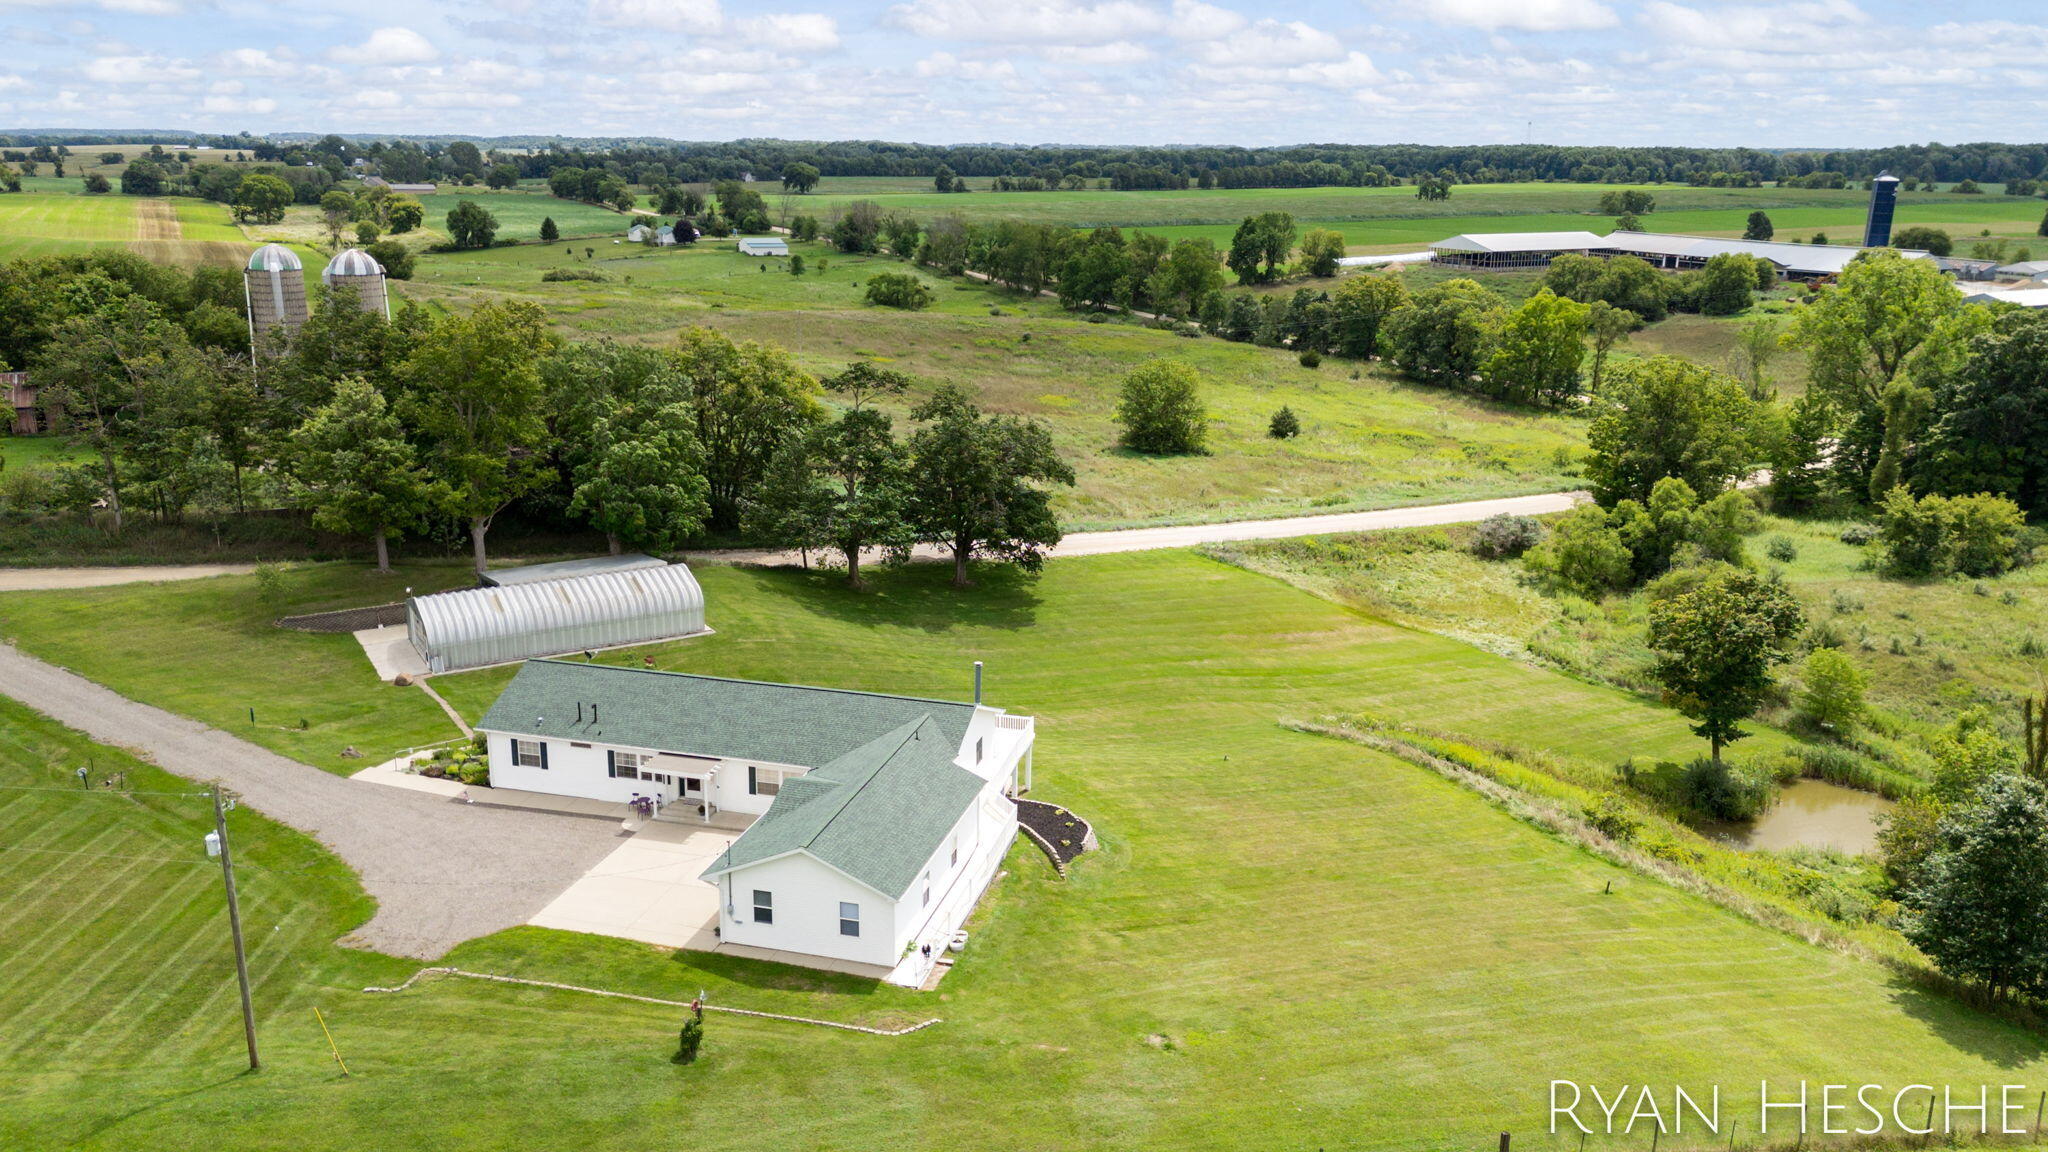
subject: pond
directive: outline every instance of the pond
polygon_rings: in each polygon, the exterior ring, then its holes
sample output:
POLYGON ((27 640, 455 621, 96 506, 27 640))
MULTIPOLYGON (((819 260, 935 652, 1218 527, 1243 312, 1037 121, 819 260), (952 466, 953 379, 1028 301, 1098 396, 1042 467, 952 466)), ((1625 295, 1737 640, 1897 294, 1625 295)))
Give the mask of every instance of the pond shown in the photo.
POLYGON ((1724 825, 1712 833, 1716 839, 1742 849, 1778 850, 1800 847, 1827 848, 1850 854, 1868 854, 1876 850, 1877 817, 1893 808, 1892 802, 1880 796, 1815 779, 1800 779, 1783 788, 1773 809, 1748 825, 1724 825))

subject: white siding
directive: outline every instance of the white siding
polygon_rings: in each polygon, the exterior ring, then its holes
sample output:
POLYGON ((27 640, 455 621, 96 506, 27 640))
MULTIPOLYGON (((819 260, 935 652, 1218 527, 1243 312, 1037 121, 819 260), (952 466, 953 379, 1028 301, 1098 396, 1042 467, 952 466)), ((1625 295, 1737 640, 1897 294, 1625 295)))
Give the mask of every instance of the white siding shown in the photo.
POLYGON ((902 955, 895 926, 896 903, 809 856, 799 853, 764 861, 720 877, 720 922, 722 939, 732 943, 891 967, 902 955), (839 904, 843 901, 860 905, 860 936, 840 935, 839 904), (757 889, 773 893, 773 924, 760 924, 753 920, 753 891, 757 889))
MULTIPOLYGON (((624 803, 636 796, 655 796, 665 803, 678 797, 678 786, 660 786, 646 779, 614 778, 609 774, 607 752, 614 750, 658 755, 662 750, 492 732, 486 733, 492 786, 624 803), (547 769, 523 767, 514 763, 510 745, 513 738, 547 745, 547 769)), ((757 815, 766 811, 774 797, 748 793, 748 767, 752 765, 789 770, 792 766, 755 762, 690 758, 691 770, 711 770, 710 800, 721 810, 757 815)), ((670 761, 648 766, 647 770, 674 776, 682 766, 670 761)))

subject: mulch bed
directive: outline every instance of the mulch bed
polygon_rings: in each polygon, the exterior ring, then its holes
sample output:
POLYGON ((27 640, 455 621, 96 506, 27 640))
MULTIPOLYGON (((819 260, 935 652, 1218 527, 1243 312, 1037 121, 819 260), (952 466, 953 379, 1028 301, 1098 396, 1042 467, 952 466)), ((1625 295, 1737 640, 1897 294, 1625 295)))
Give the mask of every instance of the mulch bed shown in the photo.
POLYGON ((1087 822, 1063 807, 1041 801, 1017 798, 1013 800, 1017 808, 1019 823, 1033 835, 1033 839, 1051 858, 1055 866, 1063 875, 1071 862, 1094 844, 1093 830, 1087 822))
POLYGON ((401 625, 407 622, 406 603, 396 603, 281 618, 274 622, 276 626, 291 630, 313 633, 351 633, 366 629, 401 625))

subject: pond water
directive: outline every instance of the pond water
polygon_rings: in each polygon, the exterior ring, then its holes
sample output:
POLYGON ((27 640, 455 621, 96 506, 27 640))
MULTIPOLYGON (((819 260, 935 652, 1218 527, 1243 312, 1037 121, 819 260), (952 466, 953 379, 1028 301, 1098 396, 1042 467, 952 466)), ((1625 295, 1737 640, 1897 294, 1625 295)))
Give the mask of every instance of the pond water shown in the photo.
POLYGON ((1716 839, 1743 849, 1779 850, 1797 847, 1828 848, 1851 854, 1869 854, 1876 849, 1877 817, 1893 808, 1892 802, 1880 796, 1815 779, 1800 779, 1783 788, 1773 809, 1748 825, 1724 825, 1714 833, 1716 839))

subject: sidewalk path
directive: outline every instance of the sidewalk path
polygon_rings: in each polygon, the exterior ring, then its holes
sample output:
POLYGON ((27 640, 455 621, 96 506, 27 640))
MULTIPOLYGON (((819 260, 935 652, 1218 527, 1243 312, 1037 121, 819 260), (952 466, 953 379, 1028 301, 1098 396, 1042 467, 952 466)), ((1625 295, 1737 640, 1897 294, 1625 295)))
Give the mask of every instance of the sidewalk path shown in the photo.
POLYGON ((374 917, 346 942, 391 954, 434 960, 462 941, 526 923, 619 844, 619 821, 468 804, 447 797, 349 780, 294 761, 224 732, 128 699, 76 675, 0 644, 0 692, 106 743, 135 750, 170 772, 196 782, 220 781, 265 815, 315 837, 355 870, 378 906, 374 917))
MULTIPOLYGON (((1591 498, 1584 492, 1564 492, 1377 510, 1271 519, 1183 525, 1068 534, 1048 555, 1063 558, 1195 546, 1204 544, 1431 526, 1478 521, 1497 514, 1542 515, 1564 511, 1591 498)), ((769 549, 724 549, 689 553, 688 561, 767 565, 796 564, 802 562, 798 552, 769 549)), ((950 553, 933 546, 918 546, 913 558, 931 560, 950 559, 950 553)), ((812 560, 832 558, 832 554, 813 554, 812 560)))

